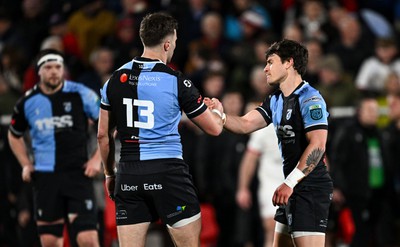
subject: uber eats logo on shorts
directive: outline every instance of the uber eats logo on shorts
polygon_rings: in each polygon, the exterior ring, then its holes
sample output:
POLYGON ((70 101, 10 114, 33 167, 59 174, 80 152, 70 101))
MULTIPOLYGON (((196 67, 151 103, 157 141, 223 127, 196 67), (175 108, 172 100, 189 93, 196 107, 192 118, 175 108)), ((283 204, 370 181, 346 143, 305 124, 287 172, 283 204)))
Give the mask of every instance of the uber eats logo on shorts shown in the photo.
MULTIPOLYGON (((148 191, 162 190, 163 189, 162 184, 152 184, 144 183, 143 186, 143 190, 148 191)), ((120 184, 121 191, 136 191, 138 190, 138 186, 136 185, 120 184)))

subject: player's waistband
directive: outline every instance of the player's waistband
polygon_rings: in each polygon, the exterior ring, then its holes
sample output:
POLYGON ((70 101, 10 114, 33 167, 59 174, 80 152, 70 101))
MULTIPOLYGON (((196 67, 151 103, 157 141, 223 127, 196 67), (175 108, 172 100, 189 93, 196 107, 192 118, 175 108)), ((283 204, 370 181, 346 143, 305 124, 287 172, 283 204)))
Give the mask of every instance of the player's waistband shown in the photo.
POLYGON ((172 158, 162 159, 147 160, 123 162, 119 162, 117 169, 117 173, 124 174, 136 174, 134 175, 143 174, 147 174, 158 173, 177 169, 188 168, 188 165, 182 159, 172 158))

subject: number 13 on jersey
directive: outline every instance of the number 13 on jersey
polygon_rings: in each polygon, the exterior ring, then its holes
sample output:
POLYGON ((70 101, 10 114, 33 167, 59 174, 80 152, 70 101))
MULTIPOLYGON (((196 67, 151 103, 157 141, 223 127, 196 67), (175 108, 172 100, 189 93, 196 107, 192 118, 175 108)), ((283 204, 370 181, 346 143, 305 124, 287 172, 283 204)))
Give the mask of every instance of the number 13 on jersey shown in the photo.
POLYGON ((152 101, 146 100, 142 100, 127 98, 123 98, 123 104, 127 106, 126 107, 127 127, 133 127, 137 128, 150 129, 154 127, 154 114, 153 116, 154 108, 154 104, 152 101), (139 120, 142 120, 142 121, 133 121, 133 106, 137 106, 138 110, 139 120), (142 118, 145 117, 145 121, 144 122, 142 118))

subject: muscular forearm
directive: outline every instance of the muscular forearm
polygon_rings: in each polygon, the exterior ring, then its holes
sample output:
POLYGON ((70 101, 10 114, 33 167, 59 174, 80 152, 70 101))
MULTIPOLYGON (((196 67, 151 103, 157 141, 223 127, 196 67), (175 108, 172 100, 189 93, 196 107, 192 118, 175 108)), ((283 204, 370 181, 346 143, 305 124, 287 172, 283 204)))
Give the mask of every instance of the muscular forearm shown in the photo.
POLYGON ((298 165, 297 168, 303 172, 305 176, 306 176, 311 173, 320 161, 322 158, 325 152, 325 146, 317 145, 309 145, 301 157, 298 165))
POLYGON ((104 173, 107 175, 113 175, 114 173, 114 169, 115 159, 114 155, 115 151, 115 145, 113 137, 111 135, 107 135, 98 139, 99 144, 99 148, 101 156, 101 158, 104 168, 104 173))
POLYGON ((317 130, 307 133, 307 140, 310 142, 300 158, 299 162, 295 168, 286 178, 284 182, 287 185, 292 188, 300 181, 306 176, 310 174, 315 168, 323 157, 325 150, 326 141, 327 135, 327 130, 317 130))
POLYGON ((253 110, 241 117, 239 116, 226 115, 226 121, 224 127, 226 129, 232 132, 240 134, 247 134, 267 126, 267 124, 262 116, 258 111, 254 110, 253 110))
POLYGON ((9 132, 8 135, 9 144, 12 151, 22 167, 28 166, 32 166, 33 165, 31 160, 29 158, 26 146, 24 141, 22 137, 17 137, 13 135, 13 134, 9 132))

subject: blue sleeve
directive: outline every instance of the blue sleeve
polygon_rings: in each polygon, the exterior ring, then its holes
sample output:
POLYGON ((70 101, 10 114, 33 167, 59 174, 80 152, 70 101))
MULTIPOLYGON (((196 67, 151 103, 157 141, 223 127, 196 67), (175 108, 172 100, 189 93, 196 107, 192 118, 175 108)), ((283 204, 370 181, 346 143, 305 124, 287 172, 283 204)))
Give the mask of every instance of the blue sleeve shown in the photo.
POLYGON ((301 98, 301 103, 300 107, 304 125, 305 131, 309 131, 317 129, 328 129, 328 118, 329 114, 326 108, 326 104, 319 92, 315 90, 305 95, 305 97, 301 98))
POLYGON ((105 84, 104 84, 102 89, 100 91, 101 99, 101 103, 100 107, 105 110, 108 110, 109 112, 110 108, 111 110, 110 105, 107 94, 107 90, 109 82, 109 80, 107 80, 105 84))
POLYGON ((84 111, 88 117, 95 121, 98 120, 99 114, 99 109, 100 101, 98 95, 91 89, 85 86, 81 85, 79 92, 82 99, 84 111))

